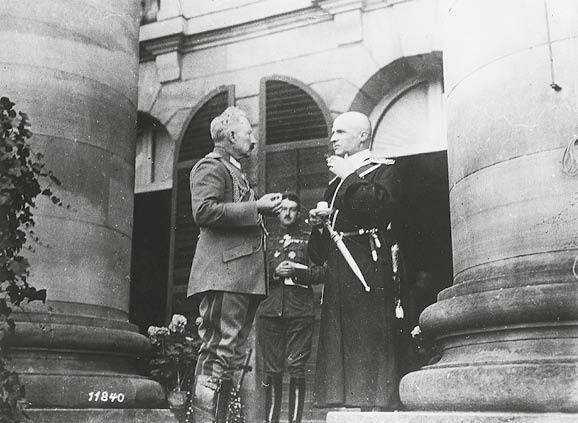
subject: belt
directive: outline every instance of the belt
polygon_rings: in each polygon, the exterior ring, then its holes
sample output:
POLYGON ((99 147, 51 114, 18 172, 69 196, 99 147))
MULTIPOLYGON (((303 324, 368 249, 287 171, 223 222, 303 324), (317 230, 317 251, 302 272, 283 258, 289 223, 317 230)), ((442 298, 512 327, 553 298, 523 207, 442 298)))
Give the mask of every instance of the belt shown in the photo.
POLYGON ((366 228, 362 228, 354 231, 344 232, 339 232, 342 236, 347 237, 352 236, 356 236, 368 234, 377 234, 378 232, 378 228, 372 228, 364 229, 366 228))
POLYGON ((377 249, 380 249, 382 244, 378 236, 378 228, 361 228, 355 231, 345 232, 340 232, 340 236, 346 237, 366 235, 370 235, 369 240, 371 251, 373 261, 377 261, 378 258, 377 249))

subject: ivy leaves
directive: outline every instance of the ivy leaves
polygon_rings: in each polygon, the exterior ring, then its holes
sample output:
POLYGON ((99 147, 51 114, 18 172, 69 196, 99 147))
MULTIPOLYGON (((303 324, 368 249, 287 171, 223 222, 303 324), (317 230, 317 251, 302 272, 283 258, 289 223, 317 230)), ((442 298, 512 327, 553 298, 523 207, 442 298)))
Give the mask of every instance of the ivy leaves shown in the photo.
POLYGON ((27 140, 32 136, 30 119, 26 113, 18 112, 14 109, 15 104, 6 97, 0 97, 0 104, 0 421, 19 422, 24 412, 24 387, 19 383, 17 374, 6 369, 3 355, 2 341, 6 332, 15 332, 15 321, 10 317, 13 308, 25 302, 38 301, 46 302, 46 290, 38 290, 26 282, 31 264, 20 253, 29 238, 38 241, 33 229, 35 223, 32 211, 35 206, 35 200, 38 195, 45 195, 55 204, 62 206, 62 201, 51 191, 50 186, 42 187, 41 181, 60 186, 60 182, 50 171, 46 170, 42 154, 33 152, 27 140))

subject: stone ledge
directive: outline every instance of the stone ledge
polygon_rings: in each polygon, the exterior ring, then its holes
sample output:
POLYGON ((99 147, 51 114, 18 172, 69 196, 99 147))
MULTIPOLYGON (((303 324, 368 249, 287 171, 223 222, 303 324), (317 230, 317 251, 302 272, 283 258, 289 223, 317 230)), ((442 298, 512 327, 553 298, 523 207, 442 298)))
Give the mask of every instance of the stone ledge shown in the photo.
POLYGON ((536 413, 480 412, 362 412, 345 412, 329 412, 327 416, 327 423, 414 423, 520 423, 524 422, 539 423, 553 423, 578 422, 578 414, 554 413, 536 413))
POLYGON ((25 420, 31 423, 179 423, 173 413, 167 409, 31 409, 26 412, 30 416, 30 420, 25 420))

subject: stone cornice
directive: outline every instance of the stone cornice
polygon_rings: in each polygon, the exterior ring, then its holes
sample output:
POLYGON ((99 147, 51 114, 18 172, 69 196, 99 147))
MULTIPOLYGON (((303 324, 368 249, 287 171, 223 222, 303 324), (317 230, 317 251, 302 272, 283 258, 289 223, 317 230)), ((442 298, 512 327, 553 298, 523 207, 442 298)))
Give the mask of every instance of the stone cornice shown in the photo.
POLYGON ((367 11, 392 6, 399 3, 404 3, 410 1, 416 1, 414 0, 310 0, 313 4, 330 14, 333 15, 354 10, 358 10, 367 11))
POLYGON ((314 7, 292 12, 238 25, 225 27, 215 30, 196 33, 186 29, 191 27, 186 20, 181 17, 165 21, 145 25, 141 27, 140 44, 140 62, 154 60, 157 55, 176 51, 180 53, 184 53, 236 42, 277 32, 284 31, 325 21, 331 20, 332 16, 314 7))
POLYGON ((334 19, 336 15, 357 10, 361 12, 383 8, 414 0, 310 0, 311 7, 298 9, 285 13, 265 17, 249 22, 199 32, 195 32, 195 18, 187 19, 181 16, 151 23, 141 26, 140 39, 140 62, 154 61, 158 55, 174 52, 183 53, 205 49, 258 37, 277 32, 285 31, 334 19))
POLYGON ((364 0, 312 0, 312 3, 319 7, 328 13, 334 15, 340 13, 347 12, 353 10, 363 9, 365 5, 366 1, 364 0))

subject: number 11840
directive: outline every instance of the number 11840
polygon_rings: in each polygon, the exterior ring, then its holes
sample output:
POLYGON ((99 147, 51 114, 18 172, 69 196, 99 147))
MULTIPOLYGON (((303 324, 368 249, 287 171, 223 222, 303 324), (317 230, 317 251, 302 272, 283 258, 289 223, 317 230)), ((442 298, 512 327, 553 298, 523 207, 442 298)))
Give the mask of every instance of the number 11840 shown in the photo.
POLYGON ((91 391, 93 392, 89 392, 89 402, 117 402, 122 403, 125 399, 125 395, 122 393, 111 392, 105 391, 95 391, 97 392, 91 391))

